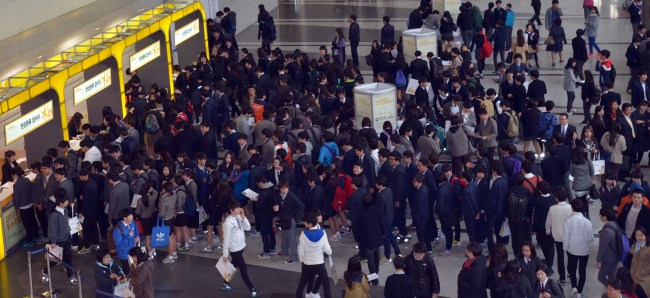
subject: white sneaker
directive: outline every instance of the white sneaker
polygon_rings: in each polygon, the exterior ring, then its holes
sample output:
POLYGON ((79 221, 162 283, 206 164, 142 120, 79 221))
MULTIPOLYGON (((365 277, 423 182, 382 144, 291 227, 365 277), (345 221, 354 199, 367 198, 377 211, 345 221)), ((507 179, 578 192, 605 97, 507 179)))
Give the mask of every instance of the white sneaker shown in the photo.
POLYGON ((576 298, 583 298, 583 294, 582 293, 578 293, 577 295, 576 293, 576 298))
POLYGON ((311 297, 314 298, 320 298, 320 294, 318 293, 313 293, 311 297))
POLYGON ((200 251, 204 252, 209 253, 213 252, 213 249, 211 247, 207 246, 200 251))
POLYGON ((573 295, 577 294, 577 288, 573 287, 575 288, 572 288, 572 294, 575 294, 573 295))
POLYGON ((166 257, 166 258, 162 260, 162 263, 166 264, 173 263, 175 262, 175 258, 173 257, 169 257, 170 256, 166 257))
POLYGON ((308 292, 305 294, 305 298, 312 298, 313 296, 314 295, 310 292, 308 292))

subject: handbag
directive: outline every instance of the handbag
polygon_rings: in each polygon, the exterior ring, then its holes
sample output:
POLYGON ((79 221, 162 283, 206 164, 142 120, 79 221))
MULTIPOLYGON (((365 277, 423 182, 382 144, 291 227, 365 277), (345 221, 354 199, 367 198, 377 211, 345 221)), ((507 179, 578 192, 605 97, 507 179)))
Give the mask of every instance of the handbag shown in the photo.
POLYGON ((552 36, 550 35, 545 39, 544 44, 549 45, 554 45, 555 43, 555 42, 552 36))
POLYGON ((506 63, 511 64, 513 60, 513 52, 508 52, 508 54, 506 58, 506 63))
POLYGON ((367 66, 372 66, 373 62, 372 55, 371 56, 370 54, 365 56, 365 62, 367 66))
POLYGON ((136 297, 134 293, 133 293, 129 282, 125 282, 119 284, 115 286, 113 293, 114 296, 129 298, 134 298, 136 297))
POLYGON ((595 155, 593 160, 592 161, 593 166, 594 170, 594 176, 599 175, 601 175, 605 174, 605 160, 603 159, 601 159, 600 154, 596 155, 595 155))
POLYGON ((170 228, 169 226, 165 226, 162 218, 158 217, 156 226, 152 228, 151 247, 157 248, 160 247, 167 247, 169 242, 170 228))

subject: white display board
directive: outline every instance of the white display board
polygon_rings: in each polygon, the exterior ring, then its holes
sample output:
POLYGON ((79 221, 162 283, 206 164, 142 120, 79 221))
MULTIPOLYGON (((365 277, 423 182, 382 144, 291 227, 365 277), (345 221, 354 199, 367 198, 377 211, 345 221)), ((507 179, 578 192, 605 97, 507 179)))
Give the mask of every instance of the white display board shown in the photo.
POLYGON ((160 56, 161 52, 160 42, 157 41, 140 51, 131 56, 130 57, 130 69, 133 71, 143 66, 152 61, 160 56))
POLYGON ((101 91, 108 87, 112 84, 111 69, 109 68, 104 71, 96 76, 95 76, 74 88, 74 105, 77 105, 82 102, 101 91))
POLYGON ((197 17, 197 19, 184 26, 180 28, 177 28, 174 33, 174 41, 175 47, 179 45, 183 42, 187 40, 200 32, 199 20, 197 17))
POLYGON ((390 121, 393 125, 393 127, 397 127, 397 108, 396 89, 394 85, 382 83, 369 83, 354 87, 355 118, 357 127, 361 128, 361 122, 364 117, 370 118, 373 126, 378 133, 382 131, 384 121, 390 121))
POLYGON ((43 105, 23 115, 19 118, 5 125, 5 144, 7 145, 21 138, 30 132, 40 127, 50 121, 54 119, 53 103, 51 100, 43 105))
POLYGON ((438 56, 437 47, 438 39, 438 35, 437 31, 426 28, 421 28, 417 29, 404 30, 402 33, 403 51, 406 62, 409 63, 415 59, 414 53, 418 50, 422 52, 422 58, 426 58, 427 52, 432 52, 436 56, 438 56))

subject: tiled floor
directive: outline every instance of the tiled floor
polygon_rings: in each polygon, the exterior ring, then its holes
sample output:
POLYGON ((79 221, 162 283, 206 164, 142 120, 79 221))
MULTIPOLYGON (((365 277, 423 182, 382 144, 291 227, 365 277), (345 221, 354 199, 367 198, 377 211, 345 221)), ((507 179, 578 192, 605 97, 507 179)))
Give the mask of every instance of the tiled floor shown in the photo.
MULTIPOLYGON (((281 1, 279 9, 271 13, 275 16, 278 32, 278 40, 273 44, 286 50, 301 49, 313 56, 321 45, 330 45, 335 27, 342 27, 347 34, 346 16, 357 14, 361 28, 361 44, 358 55, 363 56, 369 51, 370 41, 378 39, 382 16, 387 15, 391 16, 398 32, 406 28, 406 18, 419 1, 345 1, 301 0, 281 1)), ((214 264, 220 253, 205 254, 198 251, 202 243, 198 243, 199 247, 180 257, 177 263, 168 265, 157 262, 154 277, 157 297, 244 297, 248 294, 239 277, 235 278, 236 292, 225 295, 218 290, 220 280, 214 264)), ((299 277, 300 265, 295 263, 286 266, 278 256, 265 261, 256 257, 261 250, 261 240, 257 237, 247 237, 248 245, 245 256, 250 265, 250 271, 254 284, 268 297, 289 297, 294 291, 299 277)), ((621 10, 621 1, 601 0, 600 4, 601 12, 599 43, 602 49, 609 49, 613 54, 613 59, 618 71, 616 90, 624 95, 624 102, 629 102, 629 96, 625 95, 624 89, 629 78, 629 71, 625 65, 624 53, 631 38, 631 28, 629 20, 621 10)), ((0 297, 20 297, 28 294, 28 274, 26 268, 25 250, 14 251, 5 261, 0 262, 0 297)), ((453 256, 435 258, 442 285, 441 295, 455 297, 457 292, 456 277, 464 259, 464 247, 454 248, 453 256)), ((551 67, 550 56, 542 51, 540 58, 542 79, 546 81, 549 91, 547 98, 554 100, 561 110, 566 108, 566 95, 562 88, 562 65, 551 67)), ((561 5, 564 12, 564 25, 568 39, 573 38, 575 30, 584 27, 582 13, 581 1, 563 1, 561 5)), ((595 257, 598 244, 597 238, 591 245, 591 255, 588 266, 588 277, 584 297, 599 297, 603 289, 596 279, 595 257)), ((353 241, 346 236, 342 242, 332 243, 335 262, 340 273, 344 272, 348 257, 356 253, 353 241)), ((92 270, 94 261, 91 256, 75 258, 75 265, 82 269, 84 280, 84 296, 92 297, 92 270)), ((512 1, 516 17, 515 30, 523 27, 533 13, 528 1, 512 1)), ((260 44, 256 39, 257 27, 243 29, 238 35, 238 45, 252 49, 257 48, 260 44)), ((64 286, 62 273, 54 279, 55 284, 64 289, 63 297, 75 297, 75 289, 64 286)), ((380 266, 381 286, 392 271, 392 264, 380 266)), ((571 122, 576 125, 582 120, 581 104, 576 100, 577 116, 571 117, 571 122)), ((602 222, 596 219, 593 223, 595 235, 602 227, 602 222)), ((382 297, 382 287, 372 290, 372 297, 382 297)), ((483 9, 487 6, 488 0, 471 1, 483 9)), ((596 214, 601 205, 597 201, 591 208, 591 214, 596 214)), ((367 81, 371 80, 368 68, 364 65, 362 69, 367 81)), ((565 46, 565 60, 571 55, 571 46, 565 46)), ((585 69, 593 69, 596 63, 592 60, 585 65, 585 69)), ((35 258, 36 268, 42 266, 41 256, 35 258)), ((340 295, 340 284, 333 291, 335 298, 340 295)), ((401 252, 410 253, 410 245, 404 245, 401 252)), ((494 87, 489 78, 482 82, 488 87, 494 87)), ((45 289, 40 281, 36 280, 37 290, 45 289)), ((543 13, 551 1, 544 1, 543 13)), ((488 73, 492 68, 491 59, 488 59, 488 73)), ((570 286, 565 286, 565 293, 571 293, 570 286)), ((462 235, 463 244, 467 241, 466 235, 462 235)), ((546 35, 547 31, 542 29, 541 34, 546 35)))

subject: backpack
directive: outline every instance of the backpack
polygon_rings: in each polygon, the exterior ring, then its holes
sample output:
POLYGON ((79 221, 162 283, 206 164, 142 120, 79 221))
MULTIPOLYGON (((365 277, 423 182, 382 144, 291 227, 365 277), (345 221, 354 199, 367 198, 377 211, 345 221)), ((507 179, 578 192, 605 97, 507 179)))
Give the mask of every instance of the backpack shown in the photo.
POLYGON ((431 66, 431 74, 433 79, 439 78, 442 77, 442 73, 444 70, 444 66, 441 59, 437 57, 434 57, 431 61, 433 62, 431 66))
POLYGON ((628 252, 630 248, 630 240, 626 234, 621 229, 617 227, 616 229, 610 225, 605 225, 605 228, 612 229, 615 233, 615 238, 617 239, 616 244, 615 250, 617 255, 618 255, 621 262, 625 263, 628 256, 628 252))
POLYGON ((507 159, 512 160, 514 164, 513 166, 513 170, 510 176, 509 175, 509 179, 512 179, 516 174, 521 172, 522 162, 522 161, 519 157, 515 155, 516 156, 510 156, 505 159, 507 159))
POLYGON ((194 200, 193 196, 188 192, 183 190, 183 191, 186 195, 186 200, 183 206, 183 210, 188 217, 192 217, 196 215, 197 213, 197 207, 194 200))
POLYGON ((145 131, 150 134, 154 134, 158 132, 160 130, 160 126, 158 121, 156 117, 153 113, 151 113, 145 116, 145 131))
POLYGON ((115 121, 116 125, 120 128, 126 128, 126 124, 123 119, 120 118, 116 116, 115 121))
POLYGON ((508 211, 507 218, 510 224, 515 224, 526 223, 530 220, 527 215, 528 201, 525 195, 521 196, 513 192, 509 193, 508 201, 509 207, 508 211))
POLYGON ((507 124, 506 133, 508 137, 515 137, 519 136, 519 122, 518 118, 514 112, 510 111, 508 112, 504 112, 509 115, 509 119, 507 124))
POLYGON ((484 36, 484 41, 482 46, 481 51, 479 56, 482 58, 486 58, 491 56, 493 52, 493 48, 491 43, 490 43, 485 35, 484 36))
POLYGON ((352 188, 352 177, 344 174, 339 174, 337 177, 337 184, 333 200, 332 201, 332 207, 337 213, 346 210, 346 206, 347 200, 351 196, 354 191, 352 188))
POLYGON ((441 125, 434 124, 435 133, 434 134, 434 138, 438 138, 439 140, 439 146, 441 146, 442 147, 445 142, 446 136, 444 127, 440 126, 441 125))
POLYGON ((404 73, 402 70, 397 70, 395 78, 395 83, 398 88, 401 88, 406 87, 408 82, 404 73))

